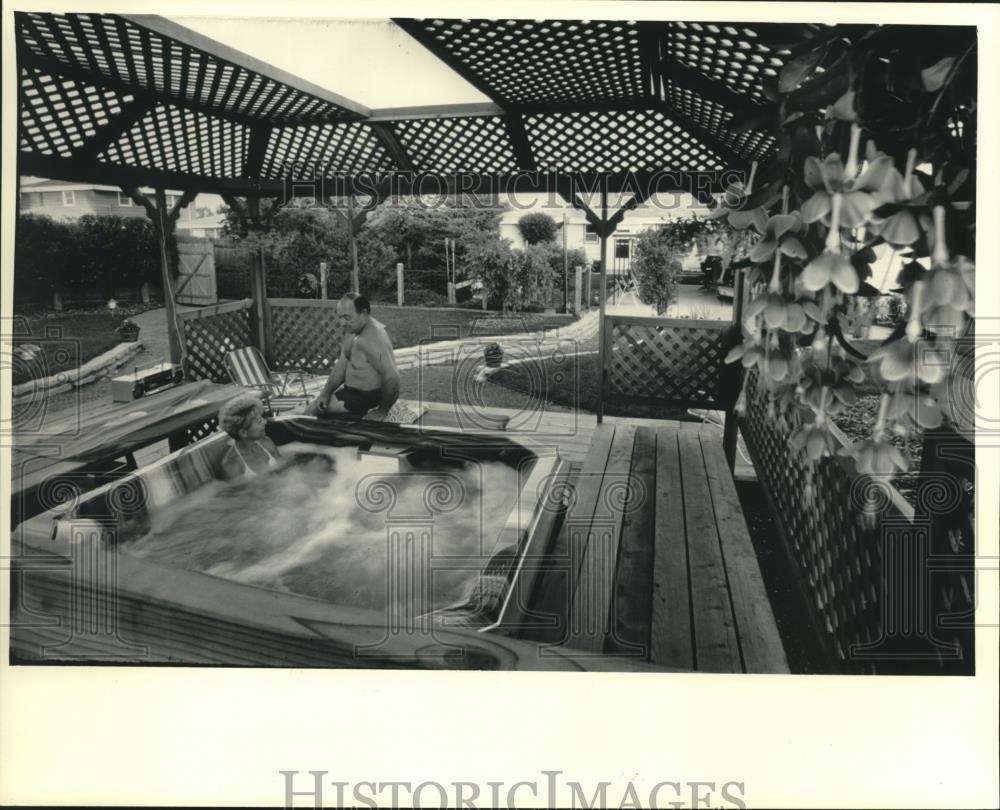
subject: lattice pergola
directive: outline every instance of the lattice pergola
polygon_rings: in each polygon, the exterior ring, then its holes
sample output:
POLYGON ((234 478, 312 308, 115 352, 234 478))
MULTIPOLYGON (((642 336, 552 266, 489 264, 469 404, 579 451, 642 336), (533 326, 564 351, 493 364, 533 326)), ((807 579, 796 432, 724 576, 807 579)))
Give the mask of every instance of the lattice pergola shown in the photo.
MULTIPOLYGON (((656 191, 689 191, 701 197, 721 189, 724 169, 745 170, 753 160, 766 160, 776 148, 767 132, 736 130, 733 121, 761 111, 767 103, 761 81, 779 72, 795 44, 809 38, 818 26, 804 25, 644 21, 395 19, 396 23, 492 101, 482 104, 371 109, 162 18, 153 16, 18 12, 15 17, 19 77, 19 173, 71 181, 119 184, 144 205, 165 240, 180 210, 164 211, 162 188, 184 190, 183 205, 199 192, 256 199, 310 191, 289 181, 302 174, 347 183, 358 174, 374 174, 375 198, 422 191, 428 171, 455 189, 474 175, 490 190, 554 188, 586 213, 604 243, 631 206, 644 202, 641 178, 659 174, 656 191), (597 214, 564 185, 568 172, 592 189, 636 191, 628 205, 609 217, 605 203, 597 214), (139 198, 137 186, 157 187, 159 205, 139 198)), ((333 184, 324 195, 335 196, 339 185, 333 184)))
POLYGON ((586 176, 633 171, 670 171, 683 187, 685 173, 744 168, 752 160, 766 159, 775 146, 766 132, 734 132, 730 121, 767 103, 760 82, 779 71, 791 45, 809 35, 811 26, 623 21, 398 19, 394 21, 489 98, 493 103, 373 110, 156 16, 19 13, 15 14, 20 82, 20 172, 74 181, 155 185, 194 191, 250 195, 279 194, 292 167, 318 167, 324 175, 402 172, 511 176, 521 171, 576 172, 586 176))

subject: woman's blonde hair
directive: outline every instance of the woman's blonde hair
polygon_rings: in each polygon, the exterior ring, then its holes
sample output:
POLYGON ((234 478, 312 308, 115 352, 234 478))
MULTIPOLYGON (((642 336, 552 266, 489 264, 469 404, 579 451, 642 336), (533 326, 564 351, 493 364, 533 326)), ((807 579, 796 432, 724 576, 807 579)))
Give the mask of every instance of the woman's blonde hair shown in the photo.
POLYGON ((237 438, 239 432, 243 427, 247 417, 255 410, 263 411, 263 405, 259 397, 250 393, 245 393, 236 396, 224 404, 219 413, 218 418, 220 428, 233 438, 237 438))

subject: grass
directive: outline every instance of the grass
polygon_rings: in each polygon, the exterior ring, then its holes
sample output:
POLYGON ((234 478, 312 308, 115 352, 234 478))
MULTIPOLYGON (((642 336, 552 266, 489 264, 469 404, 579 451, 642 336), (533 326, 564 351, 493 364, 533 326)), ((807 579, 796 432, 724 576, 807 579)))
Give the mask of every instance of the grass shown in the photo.
MULTIPOLYGON (((530 397, 539 397, 550 403, 574 410, 596 412, 601 381, 597 337, 579 343, 576 355, 543 357, 536 361, 505 368, 491 376, 489 385, 517 392, 530 397)), ((689 419, 685 407, 640 404, 627 402, 605 403, 605 410, 609 415, 667 419, 689 419)))
POLYGON ((575 318, 571 315, 550 315, 531 313, 519 313, 505 318, 501 313, 461 309, 398 307, 372 305, 372 316, 385 325, 394 348, 402 348, 428 342, 480 336, 515 334, 564 327, 574 322, 575 318))
POLYGON ((16 318, 14 326, 13 384, 19 384, 76 368, 119 344, 121 340, 114 330, 123 320, 102 308, 98 311, 86 310, 53 314, 36 314, 16 318))

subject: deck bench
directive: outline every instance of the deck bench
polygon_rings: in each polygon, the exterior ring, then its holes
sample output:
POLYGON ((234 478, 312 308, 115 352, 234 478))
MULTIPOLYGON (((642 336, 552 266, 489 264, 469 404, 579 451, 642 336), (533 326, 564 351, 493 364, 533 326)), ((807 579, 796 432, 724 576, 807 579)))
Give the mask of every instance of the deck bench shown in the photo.
POLYGON ((788 672, 787 660, 718 432, 621 424, 600 424, 577 476, 562 525, 551 544, 527 615, 533 619, 520 630, 524 637, 594 654, 617 655, 689 671, 768 673, 788 672))

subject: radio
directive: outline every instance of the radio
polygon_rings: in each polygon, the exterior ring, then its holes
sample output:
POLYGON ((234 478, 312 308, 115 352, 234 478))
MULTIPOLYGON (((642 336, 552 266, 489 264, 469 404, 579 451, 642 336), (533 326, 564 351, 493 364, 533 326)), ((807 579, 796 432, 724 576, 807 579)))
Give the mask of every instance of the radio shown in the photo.
POLYGON ((176 385, 183 381, 184 375, 182 368, 178 365, 159 361, 143 367, 136 366, 133 372, 112 379, 112 399, 116 402, 127 402, 176 385))

